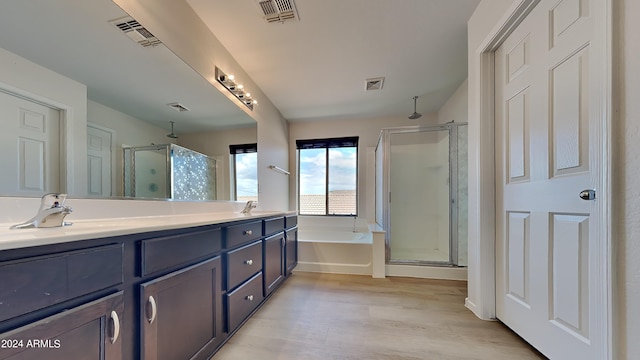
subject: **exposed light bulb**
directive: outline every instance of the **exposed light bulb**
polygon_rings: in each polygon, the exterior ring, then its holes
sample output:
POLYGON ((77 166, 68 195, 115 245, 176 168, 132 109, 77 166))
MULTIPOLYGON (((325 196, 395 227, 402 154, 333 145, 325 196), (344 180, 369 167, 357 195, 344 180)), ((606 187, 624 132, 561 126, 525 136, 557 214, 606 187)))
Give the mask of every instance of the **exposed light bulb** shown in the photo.
POLYGON ((244 85, 240 84, 235 81, 235 76, 231 74, 226 74, 218 68, 216 66, 216 71, 217 81, 225 87, 229 91, 242 103, 248 107, 253 111, 253 105, 258 103, 251 98, 251 93, 244 91, 244 85))

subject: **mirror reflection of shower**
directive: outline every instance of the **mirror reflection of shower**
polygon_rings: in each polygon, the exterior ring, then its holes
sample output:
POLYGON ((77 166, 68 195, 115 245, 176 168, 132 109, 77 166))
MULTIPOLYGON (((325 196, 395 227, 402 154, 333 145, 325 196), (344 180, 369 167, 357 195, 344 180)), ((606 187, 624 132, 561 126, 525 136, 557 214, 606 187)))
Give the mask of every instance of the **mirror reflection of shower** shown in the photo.
POLYGON ((409 127, 386 129, 381 133, 376 151, 376 220, 386 231, 386 251, 387 263, 392 264, 467 266, 467 124, 447 123, 442 125, 426 127, 409 127))
POLYGON ((181 200, 216 200, 216 160, 192 150, 173 144, 132 147, 124 147, 124 175, 123 180, 124 196, 140 198, 155 198, 181 200))

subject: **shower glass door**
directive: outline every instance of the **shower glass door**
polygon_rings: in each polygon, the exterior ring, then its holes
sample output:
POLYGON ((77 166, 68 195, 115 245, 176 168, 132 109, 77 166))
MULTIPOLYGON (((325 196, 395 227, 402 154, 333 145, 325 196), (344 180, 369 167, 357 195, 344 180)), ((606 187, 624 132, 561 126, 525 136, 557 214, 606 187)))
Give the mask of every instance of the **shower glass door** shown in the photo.
POLYGON ((447 266, 467 266, 468 206, 467 184, 468 180, 467 161, 467 123, 455 124, 451 123, 424 127, 406 127, 383 129, 375 150, 375 222, 385 230, 386 264, 432 265, 447 266))
POLYGON ((390 263, 427 263, 450 264, 457 254, 452 254, 451 239, 451 210, 450 129, 446 128, 424 130, 401 130, 391 131, 388 138, 389 174, 389 214, 390 246, 388 255, 390 263))
POLYGON ((169 152, 170 148, 166 145, 158 145, 154 146, 132 147, 123 148, 124 154, 124 196, 144 198, 171 198, 170 185, 171 181, 170 172, 169 152))

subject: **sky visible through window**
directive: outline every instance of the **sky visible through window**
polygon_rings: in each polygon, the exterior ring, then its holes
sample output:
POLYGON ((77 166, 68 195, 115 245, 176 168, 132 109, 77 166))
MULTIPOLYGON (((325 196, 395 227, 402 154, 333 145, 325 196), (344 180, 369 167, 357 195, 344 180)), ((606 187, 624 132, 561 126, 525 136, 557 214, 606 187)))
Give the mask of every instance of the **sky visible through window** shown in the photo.
POLYGON ((299 151, 301 213, 316 214, 327 214, 346 215, 355 214, 356 210, 355 200, 357 176, 357 147, 340 147, 339 148, 301 149, 299 151), (326 198, 327 194, 329 199, 329 212, 326 211, 326 198), (327 170, 329 183, 327 187, 327 170), (327 165, 327 150, 329 156, 327 165))
POLYGON ((257 152, 252 152, 250 153, 243 153, 235 154, 236 186, 236 192, 237 200, 241 201, 250 200, 258 200, 257 160, 257 152))

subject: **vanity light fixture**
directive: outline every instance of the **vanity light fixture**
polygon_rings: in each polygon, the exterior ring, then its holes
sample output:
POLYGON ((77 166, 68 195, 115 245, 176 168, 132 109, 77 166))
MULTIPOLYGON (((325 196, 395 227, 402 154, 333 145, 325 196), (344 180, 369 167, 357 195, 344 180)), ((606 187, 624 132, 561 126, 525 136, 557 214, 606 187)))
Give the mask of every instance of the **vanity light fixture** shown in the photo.
POLYGON ((254 105, 257 105, 257 101, 251 97, 251 93, 245 90, 243 85, 238 83, 235 78, 234 75, 225 73, 217 67, 215 69, 216 77, 217 81, 222 85, 240 101, 246 106, 250 109, 253 110, 254 105))

